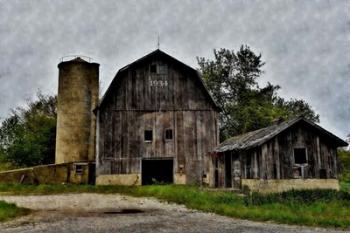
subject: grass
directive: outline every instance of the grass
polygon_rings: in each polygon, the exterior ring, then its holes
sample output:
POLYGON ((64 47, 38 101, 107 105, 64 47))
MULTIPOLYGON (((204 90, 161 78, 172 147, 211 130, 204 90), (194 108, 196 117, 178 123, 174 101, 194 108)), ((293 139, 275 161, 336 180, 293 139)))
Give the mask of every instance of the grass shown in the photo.
POLYGON ((25 215, 31 212, 29 211, 31 210, 27 209, 18 207, 14 204, 7 203, 3 201, 0 201, 0 222, 1 222, 17 217, 25 215))
POLYGON ((350 182, 346 181, 348 182, 344 181, 340 181, 340 190, 347 192, 349 192, 350 194, 350 182))
POLYGON ((155 197, 159 199, 185 205, 190 208, 232 217, 246 219, 261 221, 271 221, 279 223, 328 227, 346 228, 350 228, 350 193, 327 190, 291 191, 280 194, 263 195, 259 194, 254 194, 244 197, 232 193, 217 191, 206 191, 194 186, 162 185, 130 187, 120 186, 100 186, 78 185, 2 185, 0 187, 0 192, 14 194, 42 194, 75 193, 87 192, 100 193, 120 193, 138 197, 140 196, 155 197))

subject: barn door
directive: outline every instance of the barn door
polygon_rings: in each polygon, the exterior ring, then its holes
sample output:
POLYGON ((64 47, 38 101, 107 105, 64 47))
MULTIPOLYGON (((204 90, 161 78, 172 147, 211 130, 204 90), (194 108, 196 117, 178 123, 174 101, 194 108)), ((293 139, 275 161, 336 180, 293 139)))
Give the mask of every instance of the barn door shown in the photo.
POLYGON ((158 158, 156 159, 143 159, 142 162, 142 185, 159 184, 166 184, 173 183, 173 159, 171 158, 158 158))

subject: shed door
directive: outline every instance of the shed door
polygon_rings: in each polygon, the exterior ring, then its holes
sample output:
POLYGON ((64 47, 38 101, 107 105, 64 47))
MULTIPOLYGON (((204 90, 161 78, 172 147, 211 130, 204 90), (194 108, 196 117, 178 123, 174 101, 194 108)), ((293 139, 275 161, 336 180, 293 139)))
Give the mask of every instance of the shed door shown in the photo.
POLYGON ((227 154, 223 155, 225 156, 225 187, 227 188, 231 188, 232 186, 232 167, 231 154, 227 154))
POLYGON ((173 159, 171 158, 165 158, 163 159, 146 159, 142 160, 142 185, 148 185, 156 183, 159 184, 166 184, 173 183, 173 159))

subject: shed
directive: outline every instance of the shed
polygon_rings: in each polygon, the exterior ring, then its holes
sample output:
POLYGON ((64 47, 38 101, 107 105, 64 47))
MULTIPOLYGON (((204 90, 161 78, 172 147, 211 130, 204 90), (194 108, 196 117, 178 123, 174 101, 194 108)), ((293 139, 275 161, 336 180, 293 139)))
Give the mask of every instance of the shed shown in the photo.
POLYGON ((302 117, 298 117, 285 121, 279 121, 268 127, 233 137, 228 139, 215 148, 212 154, 212 170, 213 182, 211 186, 224 188, 243 189, 248 189, 252 191, 273 192, 293 189, 322 188, 339 189, 338 174, 337 148, 347 146, 348 143, 316 124, 302 117))

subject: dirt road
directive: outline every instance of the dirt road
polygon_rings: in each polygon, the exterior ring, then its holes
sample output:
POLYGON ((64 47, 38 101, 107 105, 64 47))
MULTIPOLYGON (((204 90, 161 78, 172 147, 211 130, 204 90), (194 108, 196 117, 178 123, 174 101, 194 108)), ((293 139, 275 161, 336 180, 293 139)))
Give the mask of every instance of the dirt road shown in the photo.
POLYGON ((176 233, 227 233, 237 232, 254 233, 262 233, 279 232, 283 233, 344 232, 330 229, 324 229, 282 225, 267 223, 261 223, 249 221, 233 219, 213 214, 190 210, 180 205, 163 203, 155 199, 145 198, 136 198, 115 194, 67 194, 63 195, 18 196, 0 196, 0 200, 15 203, 20 206, 30 208, 35 210, 32 214, 0 225, 0 233, 12 233, 16 232, 27 233, 46 233, 67 232, 86 233, 90 232, 107 233, 117 232, 130 233, 167 232, 176 233))

